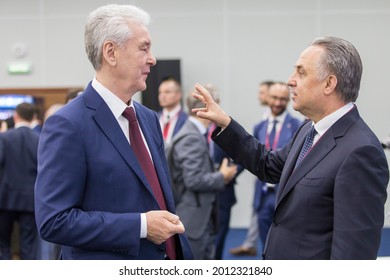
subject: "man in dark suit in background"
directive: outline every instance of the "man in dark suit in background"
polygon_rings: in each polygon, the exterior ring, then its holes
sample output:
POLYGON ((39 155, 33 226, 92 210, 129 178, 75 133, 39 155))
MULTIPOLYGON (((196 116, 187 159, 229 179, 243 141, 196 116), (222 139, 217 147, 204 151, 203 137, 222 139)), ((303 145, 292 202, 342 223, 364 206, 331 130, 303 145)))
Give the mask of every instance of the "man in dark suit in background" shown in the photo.
POLYGON ((188 114, 183 111, 181 103, 182 97, 182 91, 180 83, 176 79, 169 77, 164 79, 159 86, 158 100, 162 110, 157 113, 159 118, 165 144, 168 146, 171 140, 178 132, 188 118, 188 114))
MULTIPOLYGON (((287 84, 280 82, 275 82, 270 88, 268 94, 268 104, 270 111, 268 118, 255 126, 253 135, 257 138, 260 143, 264 144, 270 150, 278 150, 284 147, 291 139, 302 123, 299 119, 293 117, 286 109, 290 99, 289 92, 289 88, 287 84)), ((275 204, 276 192, 278 189, 278 185, 264 182, 257 179, 255 185, 254 208, 257 213, 259 233, 263 248, 264 246, 268 232, 273 219, 275 204)))
MULTIPOLYGON (((218 206, 217 195, 219 191, 223 191, 225 187, 235 176, 237 169, 236 165, 229 165, 227 157, 223 160, 218 170, 214 168, 214 163, 209 152, 207 137, 207 129, 211 123, 207 120, 198 118, 192 114, 172 140, 171 144, 167 148, 167 156, 177 208, 177 212, 186 228, 186 231, 194 254, 194 258, 199 260, 206 259, 210 260, 215 258, 215 235, 217 227, 217 216, 218 206)), ((199 100, 189 96, 187 100, 188 110, 196 108, 202 105, 199 100)))
POLYGON ((219 128, 214 131, 213 140, 226 151, 236 161, 264 181, 279 184, 276 200, 274 217, 263 252, 264 259, 376 259, 381 239, 381 235, 384 222, 384 206, 387 196, 386 190, 389 179, 388 164, 379 140, 359 115, 355 102, 358 96, 362 71, 362 64, 359 54, 352 44, 342 39, 333 37, 325 37, 314 40, 310 46, 303 51, 296 64, 295 70, 288 81, 294 103, 292 107, 308 118, 285 148, 274 151, 269 150, 246 132, 239 124, 228 116, 212 99, 206 90, 198 84, 193 95, 204 102, 205 108, 196 109, 198 117, 206 118, 218 124, 219 128))
POLYGON ((135 93, 146 90, 145 80, 156 60, 151 51, 151 40, 148 30, 149 14, 134 6, 113 4, 98 8, 89 15, 85 29, 85 45, 88 56, 96 72, 95 77, 82 94, 67 104, 46 120, 40 137, 39 151, 38 174, 36 184, 36 217, 39 231, 42 237, 48 241, 62 245, 62 259, 190 259, 192 255, 188 240, 184 234, 184 227, 176 213, 164 150, 164 144, 158 119, 155 113, 132 99, 135 93))
MULTIPOLYGON (((254 188, 254 194, 252 211, 248 228, 245 239, 240 246, 229 249, 230 254, 240 256, 247 255, 252 256, 256 256, 258 252, 257 252, 260 236, 257 213, 257 206, 259 205, 259 201, 257 199, 258 189, 257 185, 259 180, 257 178, 254 188)), ((268 105, 268 101, 269 91, 270 87, 274 84, 274 80, 267 80, 260 82, 258 90, 258 99, 261 106, 266 106, 266 108, 262 115, 261 122, 267 120, 271 113, 270 107, 268 105)), ((254 127, 256 131, 256 129, 257 125, 254 127)), ((256 132, 254 134, 257 138, 256 132)))
POLYGON ((36 259, 36 241, 37 233, 34 214, 34 186, 37 173, 37 154, 39 135, 30 129, 30 122, 32 121, 34 112, 34 105, 26 103, 21 103, 16 108, 13 117, 15 126, 4 133, 0 133, 0 259, 11 259, 11 236, 13 229, 14 223, 18 222, 20 231, 19 235, 20 259, 36 259))
MULTIPOLYGON (((236 180, 243 170, 242 166, 237 166, 237 172, 234 178, 228 182, 222 190, 217 193, 217 203, 218 207, 217 216, 217 223, 216 227, 217 231, 215 237, 215 259, 220 260, 223 258, 223 253, 225 245, 225 241, 229 231, 230 226, 231 210, 237 200, 236 199, 235 190, 236 180)), ((216 126, 214 123, 210 123, 207 129, 207 139, 210 153, 216 169, 219 169, 225 158, 230 159, 226 152, 216 145, 211 139, 211 135, 216 126)), ((219 104, 220 100, 218 90, 212 83, 206 83, 204 86, 209 92, 215 101, 219 104)))

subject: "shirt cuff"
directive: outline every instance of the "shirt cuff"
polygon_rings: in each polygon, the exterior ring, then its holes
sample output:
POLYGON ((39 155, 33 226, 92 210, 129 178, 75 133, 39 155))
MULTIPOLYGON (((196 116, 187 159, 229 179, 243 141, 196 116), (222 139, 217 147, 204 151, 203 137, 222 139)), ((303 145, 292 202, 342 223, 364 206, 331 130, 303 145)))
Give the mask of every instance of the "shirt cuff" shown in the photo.
POLYGON ((141 213, 140 216, 140 223, 141 221, 140 228, 140 238, 146 238, 147 236, 147 226, 146 213, 141 213))

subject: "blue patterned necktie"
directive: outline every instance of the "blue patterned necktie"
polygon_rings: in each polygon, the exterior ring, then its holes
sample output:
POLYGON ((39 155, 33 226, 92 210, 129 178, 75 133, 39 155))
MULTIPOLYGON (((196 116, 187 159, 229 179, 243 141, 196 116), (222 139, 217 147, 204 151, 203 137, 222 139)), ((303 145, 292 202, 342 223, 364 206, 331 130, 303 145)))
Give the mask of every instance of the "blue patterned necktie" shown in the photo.
POLYGON ((311 148, 313 144, 314 138, 317 132, 316 131, 314 127, 314 125, 313 124, 306 135, 304 143, 301 150, 298 158, 296 162, 295 168, 299 165, 311 148))

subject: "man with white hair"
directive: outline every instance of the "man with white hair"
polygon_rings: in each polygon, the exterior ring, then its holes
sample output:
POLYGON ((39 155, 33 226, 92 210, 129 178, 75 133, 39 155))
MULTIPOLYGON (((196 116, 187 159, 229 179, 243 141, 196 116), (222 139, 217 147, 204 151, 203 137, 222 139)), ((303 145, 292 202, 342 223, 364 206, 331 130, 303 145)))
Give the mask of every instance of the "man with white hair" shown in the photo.
POLYGON ((85 29, 85 47, 88 57, 97 73, 82 95, 68 103, 46 121, 41 135, 39 149, 38 175, 36 183, 36 219, 41 236, 48 241, 62 245, 62 259, 191 259, 192 255, 183 224, 175 213, 175 208, 164 151, 164 145, 159 121, 155 113, 133 100, 133 95, 146 89, 145 81, 156 60, 151 51, 151 40, 147 26, 149 22, 149 14, 133 5, 112 5, 99 7, 89 15, 85 29))

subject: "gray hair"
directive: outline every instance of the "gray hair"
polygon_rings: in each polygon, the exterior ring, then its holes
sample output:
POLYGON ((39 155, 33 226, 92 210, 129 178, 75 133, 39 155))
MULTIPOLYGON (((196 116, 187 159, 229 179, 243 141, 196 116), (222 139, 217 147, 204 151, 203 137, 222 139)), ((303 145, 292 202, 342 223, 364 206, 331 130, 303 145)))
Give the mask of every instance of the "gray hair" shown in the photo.
MULTIPOLYGON (((193 97, 192 98, 192 94, 189 94, 186 100, 188 110, 190 115, 196 116, 195 115, 197 114, 192 112, 192 109, 199 108, 204 108, 205 106, 205 104, 201 101, 200 100, 193 97)), ((209 83, 203 85, 208 91, 215 102, 218 103, 220 102, 218 93, 217 89, 213 84, 209 83)), ((193 88, 191 92, 196 91, 193 88)))
POLYGON ((84 33, 85 41, 85 47, 87 55, 93 66, 96 71, 100 70, 102 59, 102 49, 104 42, 109 40, 121 46, 132 36, 132 31, 128 26, 129 21, 146 26, 148 26, 150 21, 150 16, 144 11, 136 6, 128 5, 123 5, 112 4, 104 6, 98 8, 89 14, 86 24, 84 33))
POLYGON ((189 95, 186 100, 188 111, 190 115, 194 116, 197 114, 192 112, 192 109, 197 108, 203 108, 205 106, 203 102, 193 97, 191 96, 193 95, 189 95))
POLYGON ((218 104, 220 103, 220 99, 218 90, 216 86, 211 83, 207 83, 203 85, 205 89, 206 88, 208 90, 212 97, 214 101, 218 104))
POLYGON ((311 44, 313 46, 318 46, 323 47, 325 51, 321 58, 317 67, 319 74, 319 79, 324 80, 329 75, 335 75, 337 79, 337 84, 335 90, 338 92, 345 103, 356 101, 359 93, 361 77, 363 68, 361 59, 359 54, 355 47, 349 42, 340 38, 332 37, 322 37, 314 40, 311 44))

